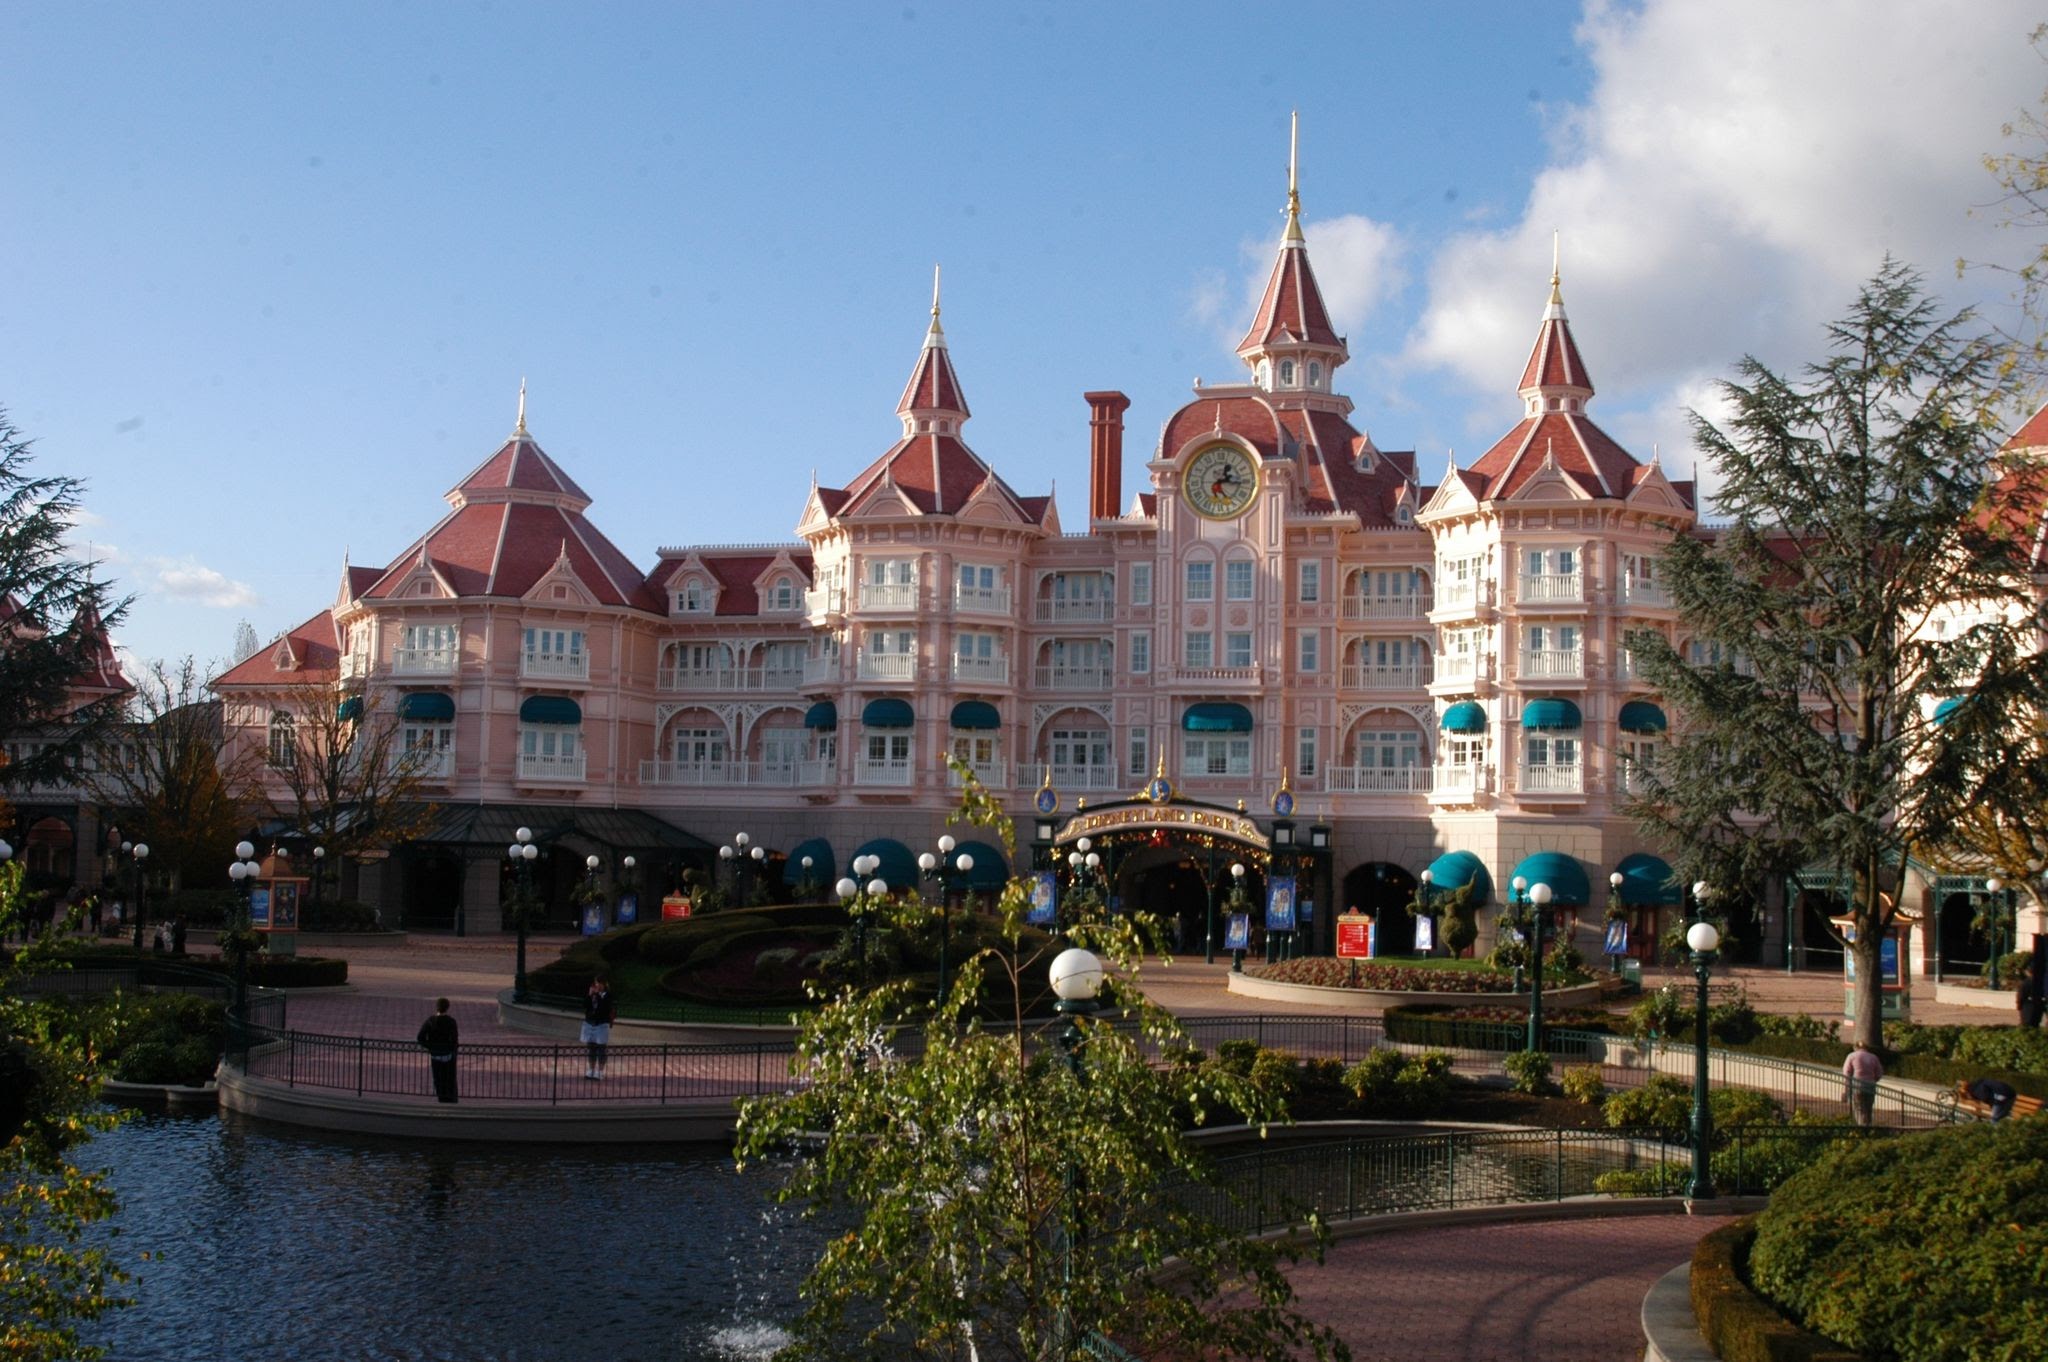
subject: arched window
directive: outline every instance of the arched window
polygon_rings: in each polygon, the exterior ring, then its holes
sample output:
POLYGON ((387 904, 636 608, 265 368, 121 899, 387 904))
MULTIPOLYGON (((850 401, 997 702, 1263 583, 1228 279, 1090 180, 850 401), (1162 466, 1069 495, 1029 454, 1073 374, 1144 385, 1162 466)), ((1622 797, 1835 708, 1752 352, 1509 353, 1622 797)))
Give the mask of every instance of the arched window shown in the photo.
POLYGON ((1271 389, 1271 366, 1269 361, 1260 361, 1257 370, 1257 380, 1258 386, 1271 389))
POLYGON ((1292 359, 1280 361, 1280 384, 1284 387, 1292 387, 1295 382, 1295 363, 1292 359))
POLYGON ((285 768, 295 764, 297 755, 295 718, 289 713, 284 711, 274 711, 269 722, 267 756, 268 764, 275 768, 285 768))
POLYGON ((1312 388, 1320 388, 1322 379, 1322 367, 1319 362, 1310 362, 1308 366, 1308 386, 1312 388))

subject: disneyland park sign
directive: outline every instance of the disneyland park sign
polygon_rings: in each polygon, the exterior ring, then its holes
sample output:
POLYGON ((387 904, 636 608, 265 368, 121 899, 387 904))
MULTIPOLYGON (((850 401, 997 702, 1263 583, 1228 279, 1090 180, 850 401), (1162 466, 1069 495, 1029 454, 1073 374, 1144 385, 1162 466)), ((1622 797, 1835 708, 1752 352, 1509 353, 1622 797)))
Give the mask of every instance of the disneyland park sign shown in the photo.
POLYGON ((1137 802, 1132 804, 1077 813, 1061 828, 1053 841, 1062 845, 1083 836, 1097 836, 1109 833, 1137 831, 1199 832, 1232 839, 1268 851, 1269 840, 1250 817, 1221 808, 1196 805, 1137 802))

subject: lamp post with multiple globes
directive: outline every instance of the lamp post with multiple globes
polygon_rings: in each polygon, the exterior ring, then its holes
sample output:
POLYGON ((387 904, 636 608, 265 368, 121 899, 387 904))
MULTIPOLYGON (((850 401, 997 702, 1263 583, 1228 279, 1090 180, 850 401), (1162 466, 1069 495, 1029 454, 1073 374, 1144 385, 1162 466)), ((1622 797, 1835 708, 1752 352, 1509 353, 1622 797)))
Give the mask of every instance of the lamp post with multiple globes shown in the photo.
POLYGON ((879 875, 863 883, 860 877, 872 875, 879 869, 880 857, 870 854, 856 857, 852 865, 853 877, 842 878, 837 884, 836 890, 843 906, 854 920, 857 953, 862 988, 868 985, 867 927, 869 915, 876 901, 887 896, 889 885, 879 875))
MULTIPOLYGON (((240 891, 240 907, 238 917, 228 936, 233 968, 233 993, 229 1022, 231 1040, 239 1038, 240 1029, 246 1016, 246 978, 249 943, 251 896, 261 867, 253 858, 255 849, 251 842, 243 839, 234 848, 235 859, 228 871, 231 880, 240 891)), ((146 855, 146 849, 138 843, 137 855, 146 855)))
MULTIPOLYGON (((1057 997, 1056 1010, 1066 1021, 1057 1038, 1076 1084, 1085 1083, 1084 1051, 1086 1036, 1080 1021, 1098 1010, 1097 998, 1106 976, 1100 959, 1087 949, 1073 947, 1060 952, 1051 962, 1048 978, 1057 997)), ((1075 1248, 1085 1240, 1086 1227, 1081 1211, 1079 1170, 1070 1159, 1065 1169, 1066 1206, 1062 1260, 1062 1291, 1068 1298, 1060 1309, 1063 1343, 1080 1332, 1071 1313, 1071 1288, 1075 1248)))
POLYGON ((514 873, 516 954, 514 986, 514 1002, 521 1003, 527 1002, 527 937, 534 907, 532 886, 533 864, 539 853, 539 848, 533 842, 531 829, 523 825, 514 832, 514 841, 507 847, 507 856, 514 873))
POLYGON ((758 844, 753 844, 750 834, 744 831, 735 832, 733 843, 720 847, 719 855, 732 869, 734 880, 735 907, 748 907, 750 873, 757 874, 764 868, 766 850, 758 844))
MULTIPOLYGON (((1525 1048, 1532 1053, 1542 1049, 1542 1001, 1544 944, 1548 926, 1549 906, 1554 894, 1547 883, 1539 882, 1527 888, 1525 902, 1534 906, 1533 914, 1526 919, 1529 930, 1532 963, 1529 1018, 1525 1048)), ((1518 887, 1523 883, 1518 876, 1515 882, 1518 887)))

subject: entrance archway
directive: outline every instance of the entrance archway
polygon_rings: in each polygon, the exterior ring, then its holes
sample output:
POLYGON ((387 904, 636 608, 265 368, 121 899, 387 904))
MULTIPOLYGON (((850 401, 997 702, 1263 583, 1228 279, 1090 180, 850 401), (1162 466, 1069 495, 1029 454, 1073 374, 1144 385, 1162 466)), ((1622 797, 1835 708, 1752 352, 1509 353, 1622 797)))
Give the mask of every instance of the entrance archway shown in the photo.
POLYGON ((1163 776, 1155 778, 1159 798, 1141 797, 1076 811, 1057 831, 1051 848, 1064 893, 1071 877, 1070 862, 1083 838, 1100 858, 1113 903, 1127 911, 1149 911, 1161 922, 1170 948, 1177 938, 1183 951, 1223 950, 1230 898, 1237 884, 1229 869, 1234 863, 1245 866, 1243 886, 1255 944, 1263 942, 1263 919, 1256 906, 1264 903, 1266 869, 1271 857, 1270 843, 1255 821, 1236 810, 1177 798, 1163 776))
POLYGON ((1940 969, 1942 973, 1966 976, 1980 972, 1989 954, 1989 945, 1985 937, 1974 930, 1977 907, 1977 897, 1965 891, 1944 896, 1939 908, 1940 969))
POLYGON ((1368 913, 1375 918, 1377 945, 1379 953, 1389 955, 1414 955, 1414 919, 1407 908, 1416 896, 1417 880, 1411 873, 1395 863, 1375 862, 1359 864, 1345 875, 1340 911, 1368 913))

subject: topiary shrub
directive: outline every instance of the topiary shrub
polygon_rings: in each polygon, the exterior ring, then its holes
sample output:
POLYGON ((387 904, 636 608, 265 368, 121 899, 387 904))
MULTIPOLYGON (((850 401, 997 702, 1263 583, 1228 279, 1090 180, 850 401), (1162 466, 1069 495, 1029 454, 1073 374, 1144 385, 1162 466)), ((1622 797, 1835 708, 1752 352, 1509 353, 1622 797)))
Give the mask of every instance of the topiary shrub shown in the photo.
POLYGON ((1603 1103, 1603 1118, 1608 1126, 1614 1128, 1641 1128, 1671 1131, 1684 1129, 1689 1121, 1691 1095, 1689 1085, 1671 1075, 1655 1074, 1641 1088, 1612 1092, 1603 1103))
POLYGON ((1850 1141, 1784 1183, 1758 1218, 1748 1280, 1806 1326, 1875 1359, 1975 1361, 2048 1357, 2048 1120, 2026 1119, 1949 1128, 1892 1139, 1850 1141))
POLYGON ((1564 1097, 1589 1105, 1600 1104, 1605 1097, 1606 1091, 1600 1067, 1596 1065, 1576 1065, 1566 1067, 1561 1074, 1561 1087, 1564 1097))
POLYGON ((1541 1096, 1551 1092, 1551 1060, 1546 1052, 1537 1050, 1512 1052, 1503 1057, 1503 1068, 1512 1080, 1515 1091, 1541 1096))

